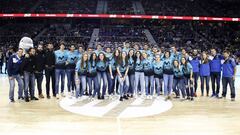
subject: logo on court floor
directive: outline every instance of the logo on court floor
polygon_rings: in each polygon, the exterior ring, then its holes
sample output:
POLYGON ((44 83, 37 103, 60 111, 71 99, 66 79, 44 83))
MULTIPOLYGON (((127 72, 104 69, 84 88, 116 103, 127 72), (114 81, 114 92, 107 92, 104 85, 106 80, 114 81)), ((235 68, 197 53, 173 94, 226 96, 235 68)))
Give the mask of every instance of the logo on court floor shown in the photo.
POLYGON ((70 99, 68 96, 60 101, 60 106, 65 110, 74 113, 87 116, 98 117, 109 117, 126 118, 143 117, 155 115, 159 114, 168 110, 171 109, 172 105, 171 101, 165 101, 164 98, 150 100, 138 98, 139 99, 132 99, 125 101, 121 102, 118 100, 98 100, 90 101, 87 97, 83 97, 79 100, 74 99, 70 99))

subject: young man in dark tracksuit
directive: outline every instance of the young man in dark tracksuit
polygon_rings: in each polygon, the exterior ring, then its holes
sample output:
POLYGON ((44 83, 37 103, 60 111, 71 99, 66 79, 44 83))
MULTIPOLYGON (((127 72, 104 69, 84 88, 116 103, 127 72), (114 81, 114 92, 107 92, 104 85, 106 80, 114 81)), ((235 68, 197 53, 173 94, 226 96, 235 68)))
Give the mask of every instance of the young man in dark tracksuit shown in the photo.
POLYGON ((35 59, 36 59, 35 72, 35 77, 37 81, 37 85, 39 98, 44 98, 43 94, 42 93, 42 87, 43 75, 43 71, 45 67, 45 55, 43 49, 43 45, 39 44, 37 49, 35 59))
POLYGON ((36 62, 35 58, 35 54, 36 50, 34 48, 30 48, 24 58, 21 66, 21 72, 23 72, 24 78, 24 91, 25 101, 28 102, 29 102, 29 94, 30 92, 30 99, 33 100, 37 100, 39 99, 35 97, 35 74, 34 76, 36 62), (28 92, 29 90, 29 93, 28 92))
POLYGON ((8 61, 10 57, 14 52, 13 48, 11 46, 10 49, 6 52, 5 59, 5 63, 6 61, 5 66, 6 64, 5 69, 5 75, 7 72, 7 68, 8 70, 7 65, 8 67, 8 61))
POLYGON ((17 53, 12 55, 12 56, 9 57, 8 62, 7 68, 8 72, 8 75, 10 86, 9 96, 10 102, 15 102, 14 97, 15 80, 17 81, 18 85, 18 99, 23 99, 23 81, 21 75, 20 69, 22 62, 23 49, 20 48, 17 53))
POLYGON ((53 44, 49 43, 47 46, 47 50, 45 54, 45 69, 46 85, 46 91, 47 97, 48 99, 52 98, 50 96, 50 81, 51 79, 52 88, 52 92, 54 97, 56 97, 55 90, 55 56, 53 48, 53 44))
POLYGON ((212 87, 212 96, 210 97, 217 97, 218 99, 219 95, 220 86, 221 72, 221 60, 223 60, 223 57, 220 55, 216 53, 216 49, 211 49, 211 53, 213 57, 213 58, 210 62, 210 70, 211 74, 210 72, 212 87))

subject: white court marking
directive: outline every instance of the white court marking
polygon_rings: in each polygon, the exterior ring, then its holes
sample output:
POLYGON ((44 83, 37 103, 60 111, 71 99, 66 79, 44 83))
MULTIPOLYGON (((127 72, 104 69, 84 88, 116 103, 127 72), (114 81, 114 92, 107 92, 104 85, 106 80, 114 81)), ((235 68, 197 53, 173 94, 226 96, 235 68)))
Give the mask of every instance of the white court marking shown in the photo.
MULTIPOLYGON (((86 99, 89 97, 82 97, 82 99, 81 100, 71 99, 67 97, 66 97, 59 102, 60 106, 61 107, 65 110, 73 113, 82 115, 86 116, 97 117, 102 117, 109 112, 120 105, 123 104, 129 101, 125 101, 121 102, 118 100, 114 100, 108 104, 104 106, 95 106, 98 104, 105 101, 99 100, 95 100, 80 106, 77 106, 76 102, 81 102, 81 101, 86 99)), ((168 110, 172 108, 173 105, 171 101, 165 101, 163 97, 159 98, 161 99, 153 99, 152 105, 144 106, 142 103, 147 99, 143 99, 139 98, 134 100, 131 104, 126 107, 125 107, 123 111, 120 109, 123 112, 116 112, 120 114, 116 117, 119 118, 128 118, 143 117, 155 115, 159 114, 168 110)))

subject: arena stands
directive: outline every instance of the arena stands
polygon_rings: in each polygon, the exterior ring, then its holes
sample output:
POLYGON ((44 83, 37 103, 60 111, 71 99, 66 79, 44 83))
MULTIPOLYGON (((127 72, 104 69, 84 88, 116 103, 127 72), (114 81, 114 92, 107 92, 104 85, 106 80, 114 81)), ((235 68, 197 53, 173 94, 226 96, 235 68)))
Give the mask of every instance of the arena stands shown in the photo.
POLYGON ((190 16, 216 16, 235 17, 239 17, 240 12, 238 9, 239 5, 240 7, 240 2, 219 1, 197 0, 185 0, 181 1, 177 0, 160 0, 162 1, 156 0, 141 0, 142 3, 146 14, 168 15, 190 16))
POLYGON ((134 14, 134 12, 133 5, 131 0, 107 0, 108 6, 108 13, 111 14, 134 14), (122 5, 124 4, 124 6, 120 6, 122 5))
POLYGON ((96 10, 97 0, 82 1, 76 0, 54 0, 50 1, 46 0, 47 1, 40 1, 38 6, 37 7, 34 11, 34 12, 39 13, 95 13, 96 10))
MULTIPOLYGON (((88 21, 82 22, 62 19, 60 23, 54 19, 45 19, 36 21, 33 19, 22 20, 16 19, 12 19, 7 21, 1 21, 0 34, 0 42, 1 46, 16 46, 22 36, 27 33, 29 35, 34 39, 35 44, 41 41, 46 42, 51 41, 57 44, 61 41, 65 41, 69 44, 73 44, 82 43, 87 46, 91 38, 94 28, 99 28, 99 37, 97 37, 95 42, 99 42, 105 45, 110 44, 120 45, 126 40, 134 43, 137 42, 141 44, 148 42, 148 40, 144 32, 144 29, 149 30, 154 39, 159 46, 167 46, 174 43, 178 46, 198 47, 199 49, 206 50, 210 47, 217 46, 220 50, 230 46, 232 51, 237 52, 240 39, 239 24, 232 22, 212 22, 190 21, 177 21, 155 20, 134 20, 126 23, 121 20, 108 20, 106 21, 96 20, 92 23, 91 19, 85 19, 88 21)), ((205 16, 216 16, 239 17, 240 14, 238 8, 240 4, 238 1, 234 2, 223 1, 191 0, 185 0, 181 1, 175 0, 125 0, 103 0, 107 6, 107 13, 112 14, 134 14, 134 2, 140 2, 146 14, 157 15, 164 15, 205 16)), ((98 0, 85 1, 73 0, 57 0, 51 1, 47 0, 43 1, 39 0, 38 1, 12 0, 1 1, 0 10, 3 13, 76 13, 95 13, 98 4, 98 0)))

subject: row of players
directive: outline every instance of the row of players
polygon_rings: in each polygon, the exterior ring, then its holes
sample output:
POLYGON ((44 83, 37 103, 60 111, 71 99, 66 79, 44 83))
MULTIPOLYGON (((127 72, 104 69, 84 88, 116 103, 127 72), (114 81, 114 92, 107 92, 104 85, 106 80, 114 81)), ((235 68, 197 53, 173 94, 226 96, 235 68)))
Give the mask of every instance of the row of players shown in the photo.
POLYGON ((230 57, 230 51, 224 51, 222 55, 218 54, 215 49, 211 49, 211 56, 204 52, 199 53, 195 48, 190 55, 183 49, 179 53, 174 46, 163 51, 156 46, 149 49, 149 45, 144 45, 144 49, 140 50, 138 45, 133 48, 129 48, 129 44, 124 44, 123 48, 119 47, 112 52, 112 48, 108 47, 103 51, 101 45, 97 45, 96 51, 89 47, 86 52, 81 45, 76 51, 74 45, 69 46, 69 50, 65 50, 65 46, 62 42, 59 46, 59 50, 54 51, 53 44, 49 43, 46 50, 43 47, 43 45, 38 45, 37 49, 31 47, 23 57, 24 50, 19 48, 18 52, 10 57, 8 64, 8 73, 10 85, 10 92, 9 97, 11 102, 14 102, 14 92, 15 80, 17 80, 19 88, 18 94, 18 98, 29 102, 29 92, 31 100, 39 100, 34 96, 35 86, 35 79, 37 83, 38 93, 40 98, 44 98, 42 91, 42 82, 44 72, 46 77, 46 90, 47 98, 50 98, 50 80, 52 80, 52 88, 53 96, 59 99, 60 95, 65 98, 64 90, 65 78, 65 73, 67 76, 67 82, 68 92, 74 92, 77 99, 87 93, 92 100, 97 96, 98 99, 104 99, 107 91, 110 96, 118 93, 121 101, 130 97, 138 97, 140 93, 141 96, 151 99, 154 94, 158 96, 163 92, 166 100, 171 99, 172 89, 178 98, 193 100, 196 95, 197 97, 198 80, 200 76, 201 83, 201 96, 204 96, 204 86, 206 86, 206 95, 209 96, 209 83, 211 77, 212 89, 212 97, 221 98, 220 93, 220 82, 222 79, 222 97, 225 98, 227 93, 227 85, 229 84, 231 92, 231 100, 235 102, 235 90, 234 83, 236 71, 236 64, 234 59, 230 57), (59 86, 61 91, 59 93, 59 86))

